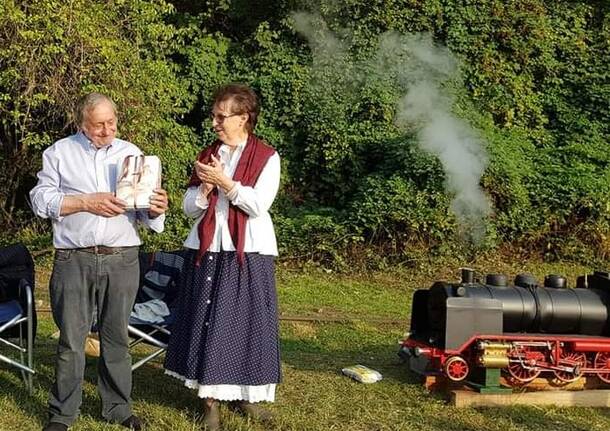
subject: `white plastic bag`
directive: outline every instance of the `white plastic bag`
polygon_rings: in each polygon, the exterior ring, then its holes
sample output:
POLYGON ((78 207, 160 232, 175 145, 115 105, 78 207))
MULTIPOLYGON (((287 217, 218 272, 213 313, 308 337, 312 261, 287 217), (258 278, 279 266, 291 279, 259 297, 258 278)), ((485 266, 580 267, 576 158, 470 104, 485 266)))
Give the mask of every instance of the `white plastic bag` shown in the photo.
POLYGON ((350 366, 342 369, 342 373, 361 383, 374 383, 382 379, 382 375, 378 371, 374 370, 362 365, 356 365, 350 366))

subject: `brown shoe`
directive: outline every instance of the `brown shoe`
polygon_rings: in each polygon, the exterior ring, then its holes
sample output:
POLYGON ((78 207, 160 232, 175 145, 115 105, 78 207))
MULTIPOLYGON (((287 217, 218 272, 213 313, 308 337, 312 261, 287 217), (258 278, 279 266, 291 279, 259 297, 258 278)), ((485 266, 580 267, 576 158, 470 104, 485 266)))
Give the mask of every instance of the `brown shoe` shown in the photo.
POLYGON ((246 416, 258 421, 265 423, 270 423, 273 419, 273 414, 268 410, 256 404, 245 401, 236 401, 231 403, 231 407, 246 416))
POLYGON ((204 415, 203 420, 204 426, 201 430, 210 431, 220 431, 220 420, 219 401, 207 397, 204 401, 204 415))
POLYGON ((137 431, 141 431, 143 427, 143 426, 142 422, 140 418, 134 415, 131 415, 121 423, 122 426, 131 430, 137 431))

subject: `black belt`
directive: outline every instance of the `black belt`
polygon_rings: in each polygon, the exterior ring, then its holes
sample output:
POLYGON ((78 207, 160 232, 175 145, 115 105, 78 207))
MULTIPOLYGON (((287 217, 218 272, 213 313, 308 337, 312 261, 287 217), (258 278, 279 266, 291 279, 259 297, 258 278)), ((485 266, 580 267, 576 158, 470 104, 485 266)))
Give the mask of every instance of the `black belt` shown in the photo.
POLYGON ((110 255, 120 253, 126 251, 130 249, 137 248, 137 246, 120 247, 98 246, 89 247, 70 249, 66 250, 70 250, 95 254, 110 255))

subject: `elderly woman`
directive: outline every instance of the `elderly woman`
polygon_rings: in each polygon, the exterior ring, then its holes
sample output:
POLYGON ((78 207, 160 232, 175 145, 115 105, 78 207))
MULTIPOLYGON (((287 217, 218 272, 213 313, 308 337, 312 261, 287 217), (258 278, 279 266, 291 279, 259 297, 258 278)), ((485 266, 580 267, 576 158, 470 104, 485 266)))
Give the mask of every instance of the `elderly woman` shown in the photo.
POLYGON ((274 273, 274 258, 277 254, 275 234, 269 211, 278 190, 280 177, 280 160, 276 151, 253 134, 259 111, 257 96, 248 86, 237 84, 230 84, 219 89, 214 96, 211 118, 218 140, 200 153, 183 200, 184 213, 196 220, 184 244, 189 256, 183 273, 177 318, 173 326, 165 363, 166 373, 184 381, 186 386, 196 390, 199 397, 204 399, 204 422, 208 430, 219 430, 219 401, 229 401, 232 409, 264 422, 271 419, 270 413, 255 403, 274 401, 276 385, 281 379, 276 296, 274 273))

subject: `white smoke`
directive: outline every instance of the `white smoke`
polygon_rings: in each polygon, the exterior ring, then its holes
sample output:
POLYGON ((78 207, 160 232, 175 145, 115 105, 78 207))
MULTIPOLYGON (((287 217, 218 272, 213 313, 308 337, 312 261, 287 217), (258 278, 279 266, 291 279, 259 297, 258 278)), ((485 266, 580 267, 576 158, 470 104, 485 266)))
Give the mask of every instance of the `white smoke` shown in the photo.
POLYGON ((395 124, 402 129, 416 132, 418 145, 421 149, 438 157, 445 173, 447 191, 452 197, 451 209, 460 225, 461 232, 474 243, 479 243, 485 236, 485 219, 491 212, 491 205, 479 183, 488 161, 483 141, 467 122, 458 118, 452 113, 453 97, 443 84, 458 76, 458 63, 447 48, 435 44, 429 35, 415 34, 404 35, 394 32, 388 32, 381 34, 375 44, 375 55, 370 58, 355 60, 350 58, 347 44, 336 34, 329 30, 321 16, 302 12, 292 14, 295 29, 306 38, 312 51, 314 72, 319 76, 332 76, 338 70, 342 71, 342 85, 336 91, 350 91, 369 79, 384 83, 400 92, 395 115, 395 124))

